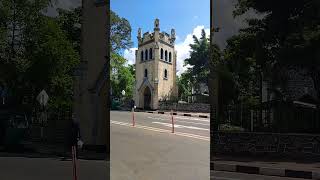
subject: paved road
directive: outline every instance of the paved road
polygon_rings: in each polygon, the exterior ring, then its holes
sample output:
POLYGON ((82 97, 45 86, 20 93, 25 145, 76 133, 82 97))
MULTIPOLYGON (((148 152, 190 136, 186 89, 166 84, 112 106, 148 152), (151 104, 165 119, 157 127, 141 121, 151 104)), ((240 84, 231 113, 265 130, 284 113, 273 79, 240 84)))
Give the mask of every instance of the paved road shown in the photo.
POLYGON ((299 178, 289 178, 283 177, 269 176, 257 175, 241 173, 225 172, 217 171, 213 171, 213 173, 211 173, 211 180, 303 180, 299 178))
POLYGON ((200 121, 196 118, 185 118, 176 122, 181 127, 176 129, 176 134, 171 134, 171 127, 160 123, 167 123, 165 120, 170 122, 170 116, 144 113, 135 113, 136 126, 132 128, 132 114, 128 112, 118 112, 112 111, 111 115, 111 180, 192 180, 199 179, 203 180, 210 179, 209 166, 209 131, 197 129, 193 127, 200 127, 204 129, 209 128, 209 122, 200 121), (203 124, 194 124, 199 122, 203 124))
MULTIPOLYGON (((38 158, 16 157, 0 157, 0 179, 3 180, 66 180, 72 180, 72 161, 68 160, 62 161, 58 158, 38 158)), ((108 166, 107 161, 87 160, 79 160, 79 180, 105 180, 109 177, 108 170, 108 166)))
MULTIPOLYGON (((182 116, 174 116, 174 128, 175 132, 184 133, 201 136, 208 138, 210 137, 210 118, 202 118, 182 116)), ((172 130, 172 117, 167 114, 153 114, 141 112, 135 112, 134 117, 136 125, 158 128, 170 131, 172 130)), ((111 120, 113 121, 132 124, 132 113, 125 112, 114 111, 111 116, 111 120)))

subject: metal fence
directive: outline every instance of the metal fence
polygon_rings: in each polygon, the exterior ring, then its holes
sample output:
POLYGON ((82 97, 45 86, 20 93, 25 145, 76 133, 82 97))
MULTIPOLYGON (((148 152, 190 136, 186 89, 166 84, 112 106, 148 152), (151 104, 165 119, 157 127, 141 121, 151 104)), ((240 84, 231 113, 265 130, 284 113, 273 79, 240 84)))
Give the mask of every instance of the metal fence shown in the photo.
POLYGON ((319 108, 312 108, 308 107, 298 106, 292 103, 282 102, 272 102, 264 105, 260 107, 243 107, 239 105, 229 107, 224 110, 220 120, 220 125, 228 125, 234 128, 242 129, 242 131, 257 132, 272 132, 295 133, 318 133, 320 130, 320 112, 319 108))
POLYGON ((32 119, 32 124, 30 137, 32 141, 45 141, 51 143, 62 143, 60 144, 66 143, 67 136, 67 132, 68 124, 71 120, 72 112, 72 110, 63 108, 58 108, 60 109, 49 109, 46 113, 46 117, 44 122, 43 119, 43 113, 37 110, 33 112, 32 119))

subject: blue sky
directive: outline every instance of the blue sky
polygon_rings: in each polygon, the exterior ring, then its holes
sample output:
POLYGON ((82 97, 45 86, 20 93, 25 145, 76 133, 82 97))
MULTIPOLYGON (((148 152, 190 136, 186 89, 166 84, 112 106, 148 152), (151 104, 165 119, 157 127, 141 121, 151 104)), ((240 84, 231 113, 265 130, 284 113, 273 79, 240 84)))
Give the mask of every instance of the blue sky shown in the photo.
POLYGON ((206 29, 206 32, 209 33, 210 21, 210 0, 111 0, 110 3, 111 9, 121 17, 125 18, 130 22, 132 29, 132 40, 134 43, 133 48, 124 52, 124 56, 128 59, 130 64, 134 63, 134 51, 137 46, 137 32, 139 27, 142 28, 142 33, 149 31, 153 31, 154 21, 155 17, 160 19, 160 30, 170 33, 171 28, 175 28, 177 37, 176 44, 176 49, 178 52, 178 69, 181 73, 185 68, 182 67, 183 59, 187 58, 189 54, 189 44, 192 43, 192 35, 200 36, 201 29, 206 29))

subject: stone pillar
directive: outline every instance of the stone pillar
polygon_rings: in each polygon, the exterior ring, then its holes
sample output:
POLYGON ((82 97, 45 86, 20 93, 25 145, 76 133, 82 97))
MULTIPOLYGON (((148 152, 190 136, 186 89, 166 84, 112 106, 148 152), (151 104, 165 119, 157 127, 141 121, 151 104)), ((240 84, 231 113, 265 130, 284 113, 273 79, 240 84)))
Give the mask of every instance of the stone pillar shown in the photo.
POLYGON ((173 93, 175 97, 178 97, 178 91, 177 76, 177 70, 176 72, 177 66, 177 51, 174 51, 173 56, 173 74, 174 72, 173 77, 173 93))
POLYGON ((81 62, 79 70, 82 76, 77 83, 79 87, 75 89, 74 93, 75 97, 74 112, 79 120, 81 133, 85 145, 100 145, 104 146, 109 145, 109 125, 107 122, 109 114, 108 104, 109 88, 106 80, 108 79, 107 74, 109 73, 104 72, 106 68, 107 48, 108 41, 107 36, 107 25, 108 21, 107 14, 107 6, 104 0, 98 3, 98 1, 86 0, 82 0, 82 15, 81 38, 81 62), (100 85, 97 84, 99 78, 104 77, 103 81, 99 81, 100 85))
POLYGON ((154 72, 154 76, 152 80, 154 82, 152 82, 154 87, 153 98, 153 109, 158 109, 159 107, 159 99, 158 84, 160 79, 159 74, 159 62, 160 56, 159 39, 160 29, 159 20, 157 19, 155 20, 154 35, 154 44, 155 42, 154 50, 155 48, 154 55, 154 72))

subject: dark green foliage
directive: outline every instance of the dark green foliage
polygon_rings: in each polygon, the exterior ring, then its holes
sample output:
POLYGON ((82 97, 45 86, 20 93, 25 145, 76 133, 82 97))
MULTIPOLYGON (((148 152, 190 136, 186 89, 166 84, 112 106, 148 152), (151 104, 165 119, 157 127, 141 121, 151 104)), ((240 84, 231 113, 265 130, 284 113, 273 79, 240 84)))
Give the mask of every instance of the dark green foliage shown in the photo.
POLYGON ((36 95, 43 89, 47 91, 50 97, 49 105, 54 106, 70 106, 73 89, 72 83, 72 73, 73 69, 77 64, 79 60, 79 55, 71 39, 68 39, 66 32, 62 30, 61 25, 56 18, 47 17, 43 13, 46 8, 52 3, 48 0, 39 0, 35 1, 27 0, 14 0, 16 1, 3 0, 0 4, 0 19, 5 20, 0 22, 0 66, 1 80, 5 82, 8 87, 16 104, 21 104, 24 99, 32 99, 26 103, 32 106, 36 103, 35 100, 36 95))

